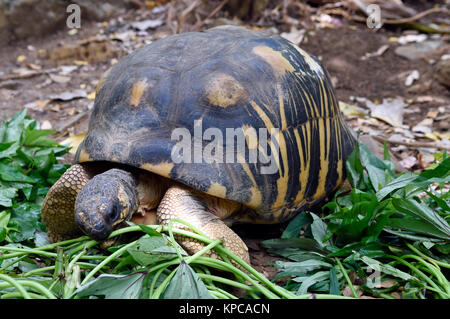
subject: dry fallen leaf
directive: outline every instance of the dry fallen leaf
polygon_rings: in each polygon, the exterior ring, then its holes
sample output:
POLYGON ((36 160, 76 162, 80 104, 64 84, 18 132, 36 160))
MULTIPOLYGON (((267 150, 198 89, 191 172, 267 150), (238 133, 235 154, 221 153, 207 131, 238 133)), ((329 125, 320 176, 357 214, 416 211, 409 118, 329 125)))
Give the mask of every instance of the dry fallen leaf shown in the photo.
POLYGON ((96 94, 95 90, 94 92, 89 93, 87 96, 88 99, 91 100, 95 100, 96 94))
POLYGON ((285 32, 281 33, 280 36, 297 45, 299 45, 302 41, 304 37, 306 30, 307 29, 296 30, 298 29, 294 26, 292 26, 290 31, 289 33, 285 32))
POLYGON ((49 74, 49 76, 54 82, 62 84, 67 83, 71 80, 71 77, 63 76, 61 75, 49 74))
POLYGON ((346 116, 366 116, 368 112, 365 110, 353 104, 349 104, 342 101, 339 101, 339 106, 342 113, 346 116))
POLYGON ((366 101, 366 105, 371 111, 371 117, 379 119, 395 127, 397 126, 400 127, 403 125, 403 114, 404 102, 402 98, 398 98, 394 99, 383 99, 383 103, 379 104, 374 103, 369 100, 366 101))
POLYGON ((20 63, 21 63, 26 60, 27 57, 24 55, 19 55, 17 58, 17 62, 20 63))
POLYGON ((73 116, 75 113, 76 109, 73 107, 71 108, 67 111, 67 113, 69 116, 73 116))
POLYGON ((163 25, 164 21, 159 19, 155 20, 147 19, 149 20, 138 21, 131 23, 131 27, 132 27, 140 31, 145 31, 150 28, 153 29, 163 25))
POLYGON ((45 107, 46 106, 47 106, 50 101, 50 100, 46 99, 48 100, 39 100, 26 104, 25 107, 31 109, 38 111, 42 111, 45 107))
POLYGON ((52 129, 52 123, 51 125, 50 121, 46 120, 44 120, 41 125, 41 129, 43 130, 47 130, 52 129))
POLYGON ((411 86, 415 80, 418 80, 420 75, 418 71, 416 70, 412 70, 406 78, 405 82, 405 86, 411 86))
POLYGON ((361 60, 367 60, 369 58, 380 56, 386 52, 389 47, 389 45, 382 45, 376 52, 366 53, 363 57, 362 55, 361 60))
POLYGON ((414 156, 408 156, 399 162, 400 165, 406 169, 410 169, 415 165, 416 165, 418 161, 417 160, 414 156))
POLYGON ((84 65, 88 65, 88 62, 83 60, 76 60, 72 61, 78 66, 84 65))
POLYGON ((83 98, 87 97, 87 95, 86 91, 79 89, 77 89, 73 91, 67 91, 57 95, 51 95, 49 99, 56 100, 68 101, 79 98, 83 98))
POLYGON ((435 109, 437 110, 429 111, 426 116, 428 118, 434 118, 439 114, 440 110, 439 109, 435 109))

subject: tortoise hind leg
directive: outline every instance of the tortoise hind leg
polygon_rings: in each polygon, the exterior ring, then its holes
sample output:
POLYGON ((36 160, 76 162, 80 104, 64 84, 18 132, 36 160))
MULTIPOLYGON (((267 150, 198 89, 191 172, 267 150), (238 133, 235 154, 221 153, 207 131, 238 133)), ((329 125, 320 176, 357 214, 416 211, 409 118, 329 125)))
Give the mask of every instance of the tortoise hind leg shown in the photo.
MULTIPOLYGON (((231 251, 246 262, 250 264, 250 260, 247 247, 240 237, 235 233, 221 220, 216 216, 208 211, 205 202, 189 190, 178 186, 175 186, 168 189, 163 198, 157 210, 157 220, 159 225, 167 226, 172 218, 177 218, 183 220, 197 228, 212 240, 219 239, 223 239, 222 245, 231 251)), ((181 236, 176 236, 177 241, 190 253, 195 253, 202 249, 206 245, 202 242, 181 236)), ((174 222, 173 224, 174 228, 186 230, 190 230, 187 226, 174 222)), ((220 258, 215 251, 210 251, 205 255, 216 258, 220 258)))
POLYGON ((79 192, 90 178, 90 175, 84 166, 79 163, 70 167, 50 189, 45 198, 42 205, 41 216, 44 223, 46 224, 48 236, 51 242, 56 242, 76 237, 83 234, 75 222, 74 215, 74 208, 75 200, 79 192))

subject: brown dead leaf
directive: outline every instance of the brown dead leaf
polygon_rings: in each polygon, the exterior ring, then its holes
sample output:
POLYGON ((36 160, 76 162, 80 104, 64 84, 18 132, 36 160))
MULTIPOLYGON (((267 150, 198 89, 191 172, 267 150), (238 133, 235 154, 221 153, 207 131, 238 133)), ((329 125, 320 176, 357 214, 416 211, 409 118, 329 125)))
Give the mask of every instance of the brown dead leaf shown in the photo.
POLYGON ((396 280, 390 279, 389 280, 385 280, 378 283, 377 282, 376 288, 390 288, 394 286, 398 283, 396 280))
POLYGON ((48 120, 44 120, 41 124, 41 129, 44 130, 48 130, 52 129, 52 125, 50 121, 48 120))
POLYGON ((73 91, 67 91, 60 94, 55 95, 51 95, 50 98, 52 100, 57 100, 68 101, 79 98, 86 98, 87 96, 86 91, 78 89, 77 89, 73 91))
POLYGON ((435 109, 437 110, 429 111, 426 116, 428 118, 436 118, 439 113, 439 109, 435 109))
POLYGON ((54 104, 56 105, 52 105, 50 108, 51 111, 57 112, 61 111, 61 108, 59 104, 54 104))
POLYGON ((367 115, 368 112, 365 110, 353 104, 349 104, 342 101, 339 101, 339 106, 342 113, 346 116, 359 116, 363 117, 367 115))
POLYGON ((96 92, 94 91, 90 93, 87 95, 87 98, 90 100, 95 100, 96 94, 96 92))
MULTIPOLYGON (((354 296, 350 287, 346 285, 342 293, 344 297, 345 296, 350 297, 354 297, 354 296)), ((358 296, 358 297, 362 296, 363 292, 357 289, 360 287, 357 285, 353 285, 354 289, 355 289, 358 296)))
POLYGON ((75 107, 70 108, 67 112, 67 113, 69 116, 73 116, 74 115, 76 110, 75 107))
POLYGON ((371 115, 373 118, 377 118, 395 127, 401 127, 403 124, 403 113, 405 104, 402 98, 397 98, 395 99, 383 99, 383 103, 379 104, 375 102, 377 102, 375 99, 374 103, 369 100, 366 101, 366 105, 371 111, 371 115))
POLYGON ((71 80, 71 77, 59 75, 51 74, 49 74, 49 76, 54 82, 62 84, 67 83, 71 80))
POLYGON ((45 107, 46 106, 47 106, 50 101, 50 100, 46 99, 48 100, 39 100, 26 104, 25 107, 28 108, 38 111, 42 111, 45 107))
POLYGON ((21 63, 25 61, 27 57, 24 55, 19 55, 16 60, 18 63, 21 63))
POLYGON ((36 64, 30 63, 31 64, 27 64, 27 67, 34 70, 41 70, 42 68, 41 66, 36 64))
POLYGON ((415 165, 416 165, 418 161, 417 160, 414 156, 408 156, 398 163, 406 169, 410 169, 415 165))
POLYGON ((401 294, 397 292, 393 292, 391 293, 390 294, 390 295, 397 299, 401 299, 401 294))

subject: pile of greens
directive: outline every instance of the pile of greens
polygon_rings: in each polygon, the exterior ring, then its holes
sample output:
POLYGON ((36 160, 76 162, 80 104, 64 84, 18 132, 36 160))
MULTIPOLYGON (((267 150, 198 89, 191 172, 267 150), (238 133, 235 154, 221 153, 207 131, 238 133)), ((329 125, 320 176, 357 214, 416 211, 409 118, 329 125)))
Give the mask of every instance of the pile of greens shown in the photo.
POLYGON ((447 277, 449 266, 449 193, 444 191, 445 183, 449 182, 450 160, 445 154, 438 155, 439 164, 420 174, 407 173, 396 175, 392 164, 387 157, 382 161, 371 154, 364 145, 358 145, 347 162, 348 175, 353 188, 349 193, 338 192, 330 202, 323 207, 323 212, 303 212, 290 222, 281 238, 263 241, 269 251, 284 258, 272 264, 281 271, 270 281, 221 245, 221 240, 211 240, 189 224, 193 233, 156 225, 134 225, 114 231, 111 236, 133 236, 131 240, 105 249, 97 242, 85 236, 50 245, 40 218, 41 203, 50 186, 62 175, 69 165, 58 163, 69 149, 48 138, 55 131, 39 129, 39 123, 26 115, 24 110, 0 125, 0 298, 234 298, 237 293, 245 298, 330 298, 339 299, 369 296, 384 298, 450 298, 450 287, 447 277), (191 257, 174 241, 174 234, 188 236, 206 243, 205 248, 191 257), (222 261, 207 257, 207 252, 214 249, 222 256, 222 261))
POLYGON ((290 261, 278 261, 273 264, 280 271, 274 279, 289 277, 285 288, 298 294, 303 294, 307 291, 322 292, 339 295, 346 286, 351 296, 358 297, 364 295, 387 298, 450 298, 450 285, 448 279, 450 240, 450 228, 448 222, 450 218, 450 194, 448 187, 450 176, 450 158, 441 153, 435 156, 441 163, 432 166, 420 174, 409 173, 394 174, 395 168, 385 150, 385 159, 381 160, 372 154, 364 144, 358 144, 346 164, 348 176, 352 189, 347 195, 340 190, 331 201, 322 207, 324 215, 320 217, 311 212, 302 212, 291 221, 280 239, 266 240, 263 245, 271 252, 284 257, 290 261))

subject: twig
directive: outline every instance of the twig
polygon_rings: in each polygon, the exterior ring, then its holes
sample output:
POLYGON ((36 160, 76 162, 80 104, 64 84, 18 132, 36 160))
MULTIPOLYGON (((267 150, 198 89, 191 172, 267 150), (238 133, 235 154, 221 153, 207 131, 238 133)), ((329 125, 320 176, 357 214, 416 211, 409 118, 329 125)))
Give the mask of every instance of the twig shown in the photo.
POLYGON ((52 69, 38 70, 30 70, 27 72, 21 74, 19 73, 7 75, 3 77, 0 77, 0 82, 11 80, 24 79, 25 79, 45 74, 47 74, 55 72, 59 69, 56 68, 50 68, 52 69))
POLYGON ((168 25, 174 35, 175 34, 177 33, 177 28, 173 26, 172 20, 173 22, 174 6, 174 2, 176 1, 171 1, 170 4, 168 11, 166 20, 166 24, 168 25))
POLYGON ((449 146, 440 145, 435 143, 426 143, 414 142, 412 143, 400 141, 395 141, 387 139, 388 138, 372 135, 370 136, 381 142, 385 142, 390 144, 394 144, 407 146, 411 148, 433 148, 450 150, 449 146))
MULTIPOLYGON (((407 18, 399 19, 382 19, 381 22, 383 24, 403 24, 412 22, 422 18, 427 15, 434 13, 443 13, 450 14, 450 10, 443 8, 432 8, 415 15, 407 18)), ((344 16, 345 18, 349 20, 361 22, 365 22, 367 19, 364 17, 351 15, 346 11, 342 9, 336 8, 332 8, 330 9, 326 9, 321 11, 328 14, 332 14, 344 16)))
POLYGON ((423 17, 432 13, 443 13, 450 14, 450 10, 443 8, 431 8, 411 17, 400 19, 386 19, 382 20, 382 23, 387 24, 398 24, 409 23, 420 19, 423 17))
POLYGON ((194 31, 198 31, 205 24, 207 20, 213 17, 217 12, 221 10, 223 6, 225 6, 228 2, 230 0, 223 0, 206 18, 201 22, 195 26, 194 26, 192 30, 194 31))
POLYGON ((197 0, 193 2, 179 15, 178 20, 178 31, 182 29, 182 25, 183 25, 187 15, 201 4, 201 0, 197 0))

